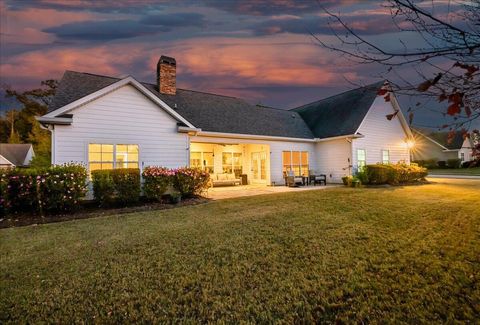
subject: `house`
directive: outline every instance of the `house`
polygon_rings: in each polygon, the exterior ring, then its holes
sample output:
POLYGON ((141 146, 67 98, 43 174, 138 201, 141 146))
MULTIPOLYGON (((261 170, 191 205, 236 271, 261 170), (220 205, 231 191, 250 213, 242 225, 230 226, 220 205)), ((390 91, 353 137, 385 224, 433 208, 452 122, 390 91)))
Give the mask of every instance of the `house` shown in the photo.
POLYGON ((0 168, 17 167, 27 167, 34 156, 34 152, 32 144, 14 144, 0 143, 0 168))
POLYGON ((246 175, 249 184, 283 184, 284 172, 292 170, 298 175, 306 175, 312 170, 326 174, 328 182, 340 182, 342 176, 350 174, 360 166, 371 163, 411 161, 407 141, 412 135, 393 94, 389 102, 377 94, 383 82, 350 91, 289 110, 252 105, 239 98, 176 88, 176 60, 162 55, 157 65, 157 80, 155 84, 140 82, 131 76, 116 78, 80 72, 66 71, 46 114, 37 119, 52 132, 52 163, 57 164, 72 162, 84 163, 90 170, 126 167, 143 168, 150 165, 170 167, 189 166, 201 168, 215 174, 233 173, 246 175), (385 116, 390 114, 396 116, 389 121, 385 116))
POLYGON ((456 131, 453 137, 452 136, 449 142, 449 132, 428 132, 417 129, 413 129, 412 131, 415 137, 416 145, 415 150, 413 150, 412 155, 413 160, 429 160, 446 161, 450 159, 459 159, 463 162, 472 160, 472 153, 473 145, 471 139, 467 137, 464 137, 463 131, 456 131))

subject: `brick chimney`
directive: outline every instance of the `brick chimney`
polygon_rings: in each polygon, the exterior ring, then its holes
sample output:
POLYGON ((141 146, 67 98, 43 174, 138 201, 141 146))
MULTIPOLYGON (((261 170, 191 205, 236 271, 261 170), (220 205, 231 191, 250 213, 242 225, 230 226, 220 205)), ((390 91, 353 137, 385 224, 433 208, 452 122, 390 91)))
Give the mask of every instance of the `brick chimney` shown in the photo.
POLYGON ((170 95, 176 95, 176 60, 173 58, 165 56, 161 56, 157 64, 157 85, 160 93, 170 95))

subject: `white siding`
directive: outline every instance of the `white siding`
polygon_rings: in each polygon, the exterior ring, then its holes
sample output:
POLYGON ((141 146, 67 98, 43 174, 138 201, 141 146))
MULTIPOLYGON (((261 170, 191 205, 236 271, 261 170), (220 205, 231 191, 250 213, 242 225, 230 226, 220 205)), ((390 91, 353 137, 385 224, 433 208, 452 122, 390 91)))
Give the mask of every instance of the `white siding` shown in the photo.
POLYGON ((188 165, 188 135, 177 133, 177 121, 160 107, 146 97, 132 86, 127 85, 70 112, 73 116, 73 125, 56 125, 54 139, 55 145, 54 163, 59 164, 73 161, 88 164, 88 143, 135 144, 139 144, 139 160, 141 166, 156 165, 166 166, 171 168, 188 165))
POLYGON ((458 158, 461 158, 461 153, 464 153, 464 160, 462 161, 471 161, 473 157, 472 152, 472 146, 470 140, 471 139, 466 138, 463 143, 461 148, 458 153, 458 158))
MULTIPOLYGON (((220 138, 193 136, 190 140, 191 142, 212 143, 249 144, 253 144, 269 146, 270 150, 270 155, 269 159, 270 163, 270 179, 268 183, 274 182, 277 184, 284 184, 283 173, 282 151, 309 151, 309 165, 310 169, 317 169, 317 162, 314 143, 302 142, 272 141, 243 139, 220 138)), ((268 162, 268 156, 267 158, 267 164, 268 162)))
POLYGON ((327 182, 334 183, 342 182, 341 178, 346 175, 350 175, 351 171, 349 167, 351 163, 351 156, 352 150, 351 143, 345 139, 339 139, 335 140, 320 142, 316 144, 316 158, 318 162, 318 172, 327 176, 327 182))
POLYGON ((409 151, 405 142, 406 134, 397 115, 390 122, 385 116, 395 112, 390 102, 386 102, 382 97, 377 97, 357 132, 365 136, 363 138, 353 139, 352 144, 352 154, 354 170, 357 166, 357 149, 364 149, 366 152, 366 163, 371 165, 382 161, 382 150, 389 150, 390 158, 390 163, 396 163, 400 161, 410 162, 409 151))

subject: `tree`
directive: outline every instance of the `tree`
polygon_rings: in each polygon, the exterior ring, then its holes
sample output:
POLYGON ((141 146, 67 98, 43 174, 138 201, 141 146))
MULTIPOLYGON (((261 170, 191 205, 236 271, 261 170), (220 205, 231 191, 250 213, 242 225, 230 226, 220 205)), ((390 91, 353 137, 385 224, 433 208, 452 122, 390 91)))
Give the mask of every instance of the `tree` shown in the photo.
MULTIPOLYGON (((367 36, 362 36, 343 19, 324 8, 329 18, 329 25, 336 41, 330 44, 313 34, 312 35, 321 46, 341 54, 355 62, 366 64, 373 64, 383 67, 382 77, 387 80, 395 93, 434 99, 439 102, 447 103, 444 115, 452 116, 455 121, 437 127, 441 129, 450 129, 452 136, 457 129, 468 129, 474 120, 480 119, 480 6, 475 2, 450 3, 435 7, 434 2, 406 0, 388 0, 384 6, 389 10, 393 25, 398 35, 401 49, 393 50, 375 42, 367 36), (408 41, 408 37, 413 33, 420 37, 423 43, 419 46, 408 41), (407 70, 416 74, 416 82, 402 76, 402 72, 407 70)), ((420 101, 415 108, 409 108, 409 121, 413 121, 415 111, 423 108, 420 101)), ((469 135, 465 130, 465 136, 469 135)))
MULTIPOLYGON (((36 154, 33 163, 37 165, 50 165, 50 132, 41 128, 37 120, 36 122, 35 116, 40 116, 46 113, 50 102, 54 95, 58 85, 58 81, 54 80, 46 80, 41 82, 41 87, 31 90, 20 92, 7 87, 6 92, 6 97, 13 97, 23 106, 19 111, 11 110, 7 113, 4 119, 0 119, 0 125, 6 125, 9 129, 7 139, 0 139, 2 141, 7 141, 10 143, 32 143, 36 154)), ((2 137, 7 135, 2 133, 2 137)))

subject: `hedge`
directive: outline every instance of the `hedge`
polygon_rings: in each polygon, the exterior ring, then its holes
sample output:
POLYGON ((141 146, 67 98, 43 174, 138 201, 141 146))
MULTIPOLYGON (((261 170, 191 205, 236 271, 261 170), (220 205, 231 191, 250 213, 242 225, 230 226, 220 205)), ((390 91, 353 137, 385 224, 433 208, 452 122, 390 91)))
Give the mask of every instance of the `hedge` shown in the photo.
POLYGON ((362 181, 365 184, 390 184, 394 185, 414 182, 424 180, 428 173, 426 168, 417 166, 419 165, 412 163, 411 165, 400 163, 398 164, 384 164, 366 165, 363 170, 362 181))
POLYGON ((190 197, 196 195, 201 195, 204 190, 208 188, 210 178, 208 173, 202 170, 195 168, 188 168, 186 167, 173 170, 172 184, 174 189, 180 193, 184 197, 190 197))
POLYGON ((93 187, 95 201, 101 206, 107 206, 113 203, 118 203, 126 205, 138 202, 141 193, 140 174, 140 169, 130 169, 126 168, 124 169, 96 170, 91 172, 93 187))
POLYGON ((144 181, 143 188, 144 194, 148 199, 160 201, 162 197, 170 186, 172 182, 172 178, 176 173, 172 170, 164 167, 150 166, 145 168, 142 174, 144 181))
POLYGON ((78 205, 78 201, 85 196, 87 188, 87 173, 85 168, 81 165, 69 164, 53 166, 48 168, 32 168, 24 169, 14 168, 2 170, 0 176, 0 214, 23 212, 28 212, 37 214, 66 212, 74 210, 78 205))

